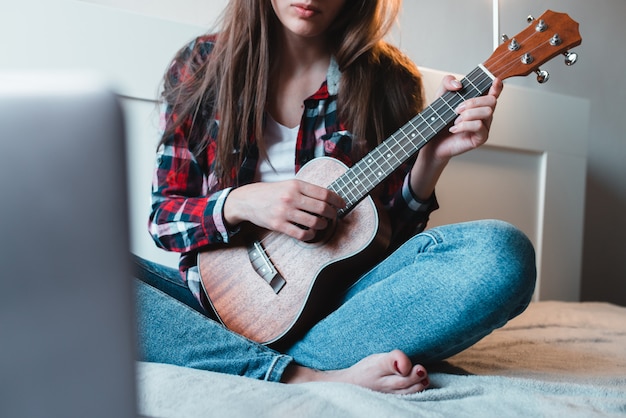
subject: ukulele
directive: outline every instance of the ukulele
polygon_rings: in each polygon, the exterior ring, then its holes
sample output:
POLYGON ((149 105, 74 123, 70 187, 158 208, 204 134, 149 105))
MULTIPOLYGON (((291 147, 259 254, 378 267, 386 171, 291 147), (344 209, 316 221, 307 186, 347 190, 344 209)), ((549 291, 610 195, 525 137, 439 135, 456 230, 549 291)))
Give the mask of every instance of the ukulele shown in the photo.
POLYGON ((350 168, 335 159, 324 157, 314 159, 301 168, 295 178, 326 187, 338 194, 346 201, 346 207, 338 210, 337 219, 311 242, 302 242, 283 234, 245 224, 230 244, 198 253, 198 263, 204 292, 219 320, 229 329, 259 343, 275 346, 287 345, 336 307, 338 295, 381 257, 389 242, 390 231, 387 220, 380 216, 370 192, 396 169, 413 156, 432 138, 451 124, 457 116, 454 109, 465 100, 486 94, 495 78, 504 79, 515 76, 525 76, 534 71, 540 84, 548 80, 548 73, 539 69, 540 65, 560 54, 564 54, 566 65, 576 62, 577 55, 567 50, 582 43, 577 24, 568 15, 547 10, 539 19, 528 18, 529 26, 513 38, 503 37, 503 42, 485 62, 479 65, 462 80, 463 90, 445 93, 350 168))

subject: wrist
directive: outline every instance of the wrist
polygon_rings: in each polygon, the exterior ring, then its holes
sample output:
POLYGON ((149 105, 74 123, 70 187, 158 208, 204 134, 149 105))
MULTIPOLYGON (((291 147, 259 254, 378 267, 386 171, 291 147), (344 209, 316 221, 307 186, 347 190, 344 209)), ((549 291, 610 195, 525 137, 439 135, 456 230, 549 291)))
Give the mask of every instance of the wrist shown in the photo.
POLYGON ((224 201, 222 216, 226 226, 229 229, 235 229, 244 219, 241 213, 240 206, 238 203, 239 188, 234 188, 227 191, 226 197, 224 201))
POLYGON ((441 160, 433 158, 429 158, 423 154, 420 153, 410 173, 409 181, 410 189, 416 200, 421 201, 428 201, 432 196, 436 185, 449 160, 441 160))

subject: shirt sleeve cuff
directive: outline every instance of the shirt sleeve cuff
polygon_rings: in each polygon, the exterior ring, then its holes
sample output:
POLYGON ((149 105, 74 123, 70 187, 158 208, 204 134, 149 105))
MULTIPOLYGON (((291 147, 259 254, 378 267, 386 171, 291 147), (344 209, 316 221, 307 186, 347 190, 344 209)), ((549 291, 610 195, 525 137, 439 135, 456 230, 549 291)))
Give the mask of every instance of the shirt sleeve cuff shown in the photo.
POLYGON ((416 197, 411 189, 410 184, 410 171, 405 177, 402 189, 402 196, 408 208, 415 212, 428 212, 433 210, 437 208, 437 202, 436 197, 434 191, 431 195, 426 201, 422 201, 416 197))
POLYGON ((218 193, 220 194, 213 207, 212 216, 215 227, 219 233, 222 237, 222 243, 228 243, 231 237, 237 233, 238 233, 240 229, 239 226, 234 227, 230 227, 227 223, 224 217, 224 205, 227 197, 232 190, 232 188, 227 188, 218 193))

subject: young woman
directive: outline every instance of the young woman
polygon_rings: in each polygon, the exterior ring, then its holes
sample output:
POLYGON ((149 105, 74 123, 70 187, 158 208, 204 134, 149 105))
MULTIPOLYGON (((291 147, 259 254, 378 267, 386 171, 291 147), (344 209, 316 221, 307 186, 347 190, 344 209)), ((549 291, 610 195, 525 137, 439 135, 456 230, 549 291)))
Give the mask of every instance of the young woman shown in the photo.
MULTIPOLYGON (((163 133, 157 156, 150 230, 158 246, 181 253, 180 272, 138 259, 139 327, 142 359, 289 383, 322 380, 350 382, 383 392, 410 393, 425 389, 430 383, 424 364, 439 361, 465 349, 524 310, 533 292, 535 277, 534 251, 526 236, 510 225, 496 221, 471 222, 424 230, 430 213, 439 207, 433 189, 450 158, 485 144, 502 83, 496 79, 487 95, 467 101, 457 108, 457 120, 375 190, 392 223, 391 249, 382 262, 353 278, 357 282, 341 295, 340 306, 280 353, 223 328, 215 319, 201 287, 196 254, 215 245, 226 246, 246 222, 305 241, 324 229, 346 202, 331 190, 294 178, 297 171, 311 159, 325 155, 353 164, 423 108, 421 79, 415 65, 383 39, 400 9, 400 0, 299 0, 230 0, 216 34, 199 37, 178 52, 164 79, 163 133)), ((462 88, 458 80, 445 76, 440 92, 462 88)))

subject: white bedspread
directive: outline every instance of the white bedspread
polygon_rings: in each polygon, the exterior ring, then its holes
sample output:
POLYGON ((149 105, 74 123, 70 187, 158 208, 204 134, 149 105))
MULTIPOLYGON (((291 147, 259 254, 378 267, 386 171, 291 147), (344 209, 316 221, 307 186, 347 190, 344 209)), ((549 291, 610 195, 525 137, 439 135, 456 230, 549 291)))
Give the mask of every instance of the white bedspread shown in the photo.
POLYGON ((626 308, 603 303, 538 302, 532 304, 525 313, 471 348, 439 365, 429 367, 432 387, 425 392, 404 396, 381 394, 347 384, 317 383, 285 385, 160 364, 138 363, 138 385, 140 413, 153 417, 322 417, 463 417, 467 416, 498 417, 587 417, 626 416, 626 308))

